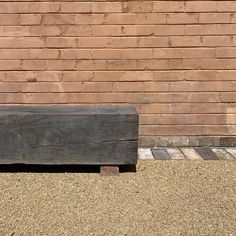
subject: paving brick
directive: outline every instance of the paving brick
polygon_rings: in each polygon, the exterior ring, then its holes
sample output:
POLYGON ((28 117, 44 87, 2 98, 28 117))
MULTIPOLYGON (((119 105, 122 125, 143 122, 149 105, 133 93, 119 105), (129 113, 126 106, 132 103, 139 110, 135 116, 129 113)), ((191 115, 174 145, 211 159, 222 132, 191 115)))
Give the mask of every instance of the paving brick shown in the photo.
POLYGON ((205 160, 218 160, 218 159, 216 155, 211 149, 203 147, 197 147, 199 148, 195 148, 195 149, 201 157, 205 160))
POLYGON ((181 160, 185 159, 185 157, 181 151, 180 149, 174 148, 168 148, 166 149, 168 153, 169 154, 171 159, 174 160, 181 160))
POLYGON ((140 160, 150 160, 154 159, 153 155, 151 151, 151 149, 147 148, 139 148, 138 151, 138 156, 140 160))
POLYGON ((226 148, 225 150, 229 153, 236 159, 236 148, 226 148))
POLYGON ((194 160, 202 160, 202 157, 192 148, 181 148, 181 150, 185 156, 187 158, 185 159, 194 160))
POLYGON ((158 160, 171 160, 171 158, 168 153, 167 150, 162 148, 163 149, 158 148, 154 148, 153 150, 152 148, 152 153, 155 159, 158 160))
POLYGON ((224 160, 232 160, 235 159, 231 156, 233 155, 231 155, 222 148, 212 148, 211 150, 216 154, 219 159, 224 160))

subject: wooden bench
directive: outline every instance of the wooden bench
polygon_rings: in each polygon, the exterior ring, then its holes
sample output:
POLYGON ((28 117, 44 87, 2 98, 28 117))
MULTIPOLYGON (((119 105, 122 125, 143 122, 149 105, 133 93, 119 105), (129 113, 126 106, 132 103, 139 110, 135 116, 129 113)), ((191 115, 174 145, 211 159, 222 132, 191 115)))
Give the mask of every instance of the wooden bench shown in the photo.
POLYGON ((138 137, 138 115, 136 111, 133 107, 99 106, 89 107, 67 106, 26 106, 4 106, 0 108, 0 164, 29 164, 60 165, 64 164, 95 165, 101 165, 101 175, 118 174, 120 165, 135 165, 137 161, 138 137))

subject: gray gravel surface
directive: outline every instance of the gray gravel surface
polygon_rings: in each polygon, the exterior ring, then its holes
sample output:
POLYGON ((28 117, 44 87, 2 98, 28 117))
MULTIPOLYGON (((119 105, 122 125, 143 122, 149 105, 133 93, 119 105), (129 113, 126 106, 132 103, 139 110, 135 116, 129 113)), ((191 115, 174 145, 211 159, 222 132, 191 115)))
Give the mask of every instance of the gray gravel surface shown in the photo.
POLYGON ((0 236, 27 235, 47 235, 51 236, 68 235, 153 235, 227 235, 232 236, 236 235, 236 162, 231 161, 139 161, 136 173, 122 173, 117 177, 100 177, 99 173, 16 173, 4 172, 0 173, 0 236))

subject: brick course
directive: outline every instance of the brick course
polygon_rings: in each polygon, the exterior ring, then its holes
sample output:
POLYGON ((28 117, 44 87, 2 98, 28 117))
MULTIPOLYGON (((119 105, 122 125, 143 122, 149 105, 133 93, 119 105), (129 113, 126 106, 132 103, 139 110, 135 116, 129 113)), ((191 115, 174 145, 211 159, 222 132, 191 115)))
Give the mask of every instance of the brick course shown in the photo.
POLYGON ((140 114, 140 146, 150 146, 227 145, 227 140, 230 140, 229 145, 236 142, 236 1, 199 1, 195 0, 181 1, 162 0, 158 1, 144 0, 136 1, 68 0, 46 1, 19 0, 15 1, 0 1, 0 101, 1 105, 14 104, 134 104, 140 114))

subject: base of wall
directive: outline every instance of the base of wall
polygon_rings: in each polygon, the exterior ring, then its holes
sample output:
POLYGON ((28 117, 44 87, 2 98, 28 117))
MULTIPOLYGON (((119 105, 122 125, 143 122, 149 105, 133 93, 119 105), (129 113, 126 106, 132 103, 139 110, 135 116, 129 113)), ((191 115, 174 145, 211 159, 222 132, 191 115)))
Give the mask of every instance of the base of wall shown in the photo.
POLYGON ((152 147, 159 146, 168 147, 166 146, 173 147, 177 147, 192 146, 190 147, 199 146, 220 146, 229 147, 236 146, 236 136, 142 136, 140 137, 139 138, 139 146, 142 147, 152 147))

